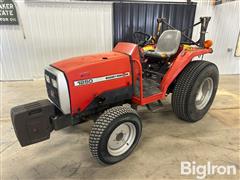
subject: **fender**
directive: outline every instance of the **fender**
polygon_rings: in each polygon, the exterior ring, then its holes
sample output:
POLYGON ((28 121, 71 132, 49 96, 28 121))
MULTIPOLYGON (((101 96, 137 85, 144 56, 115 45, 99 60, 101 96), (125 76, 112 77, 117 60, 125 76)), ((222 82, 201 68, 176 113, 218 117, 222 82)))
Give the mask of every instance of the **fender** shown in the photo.
POLYGON ((182 50, 176 58, 167 72, 164 77, 160 85, 160 88, 163 95, 165 96, 166 93, 168 89, 171 84, 188 64, 191 62, 194 57, 205 54, 210 53, 214 52, 213 51, 211 48, 207 49, 203 49, 193 48, 194 49, 186 50, 182 50))
MULTIPOLYGON (((187 65, 188 64, 190 63, 195 56, 204 55, 202 54, 212 53, 213 51, 211 48, 207 49, 191 48, 193 49, 186 50, 182 50, 173 62, 171 66, 165 75, 163 79, 160 84, 160 88, 161 92, 152 95, 147 97, 143 97, 142 91, 143 91, 142 83, 140 83, 140 97, 138 97, 134 96, 132 99, 133 102, 141 105, 145 105, 158 100, 164 99, 166 96, 167 91, 169 87, 172 83, 187 65)), ((140 71, 139 78, 140 76, 140 82, 142 82, 142 79, 141 66, 140 62, 136 60, 134 60, 137 64, 140 71)))

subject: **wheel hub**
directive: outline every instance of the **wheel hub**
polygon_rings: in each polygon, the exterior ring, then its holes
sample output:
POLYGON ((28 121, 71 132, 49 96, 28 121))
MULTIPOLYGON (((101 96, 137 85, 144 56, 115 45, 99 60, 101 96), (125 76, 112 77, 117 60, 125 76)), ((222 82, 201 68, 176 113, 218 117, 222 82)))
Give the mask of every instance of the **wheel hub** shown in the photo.
POLYGON ((133 123, 128 122, 124 122, 126 123, 123 123, 114 129, 110 136, 109 141, 108 139, 107 147, 109 154, 111 154, 113 156, 117 156, 121 155, 127 151, 132 145, 135 139, 136 135, 136 128, 133 123))
POLYGON ((198 91, 197 94, 195 101, 195 105, 198 110, 202 110, 208 103, 212 95, 213 89, 213 82, 212 78, 208 77, 209 78, 204 79, 200 86, 198 91))
POLYGON ((121 141, 123 139, 124 135, 122 132, 118 134, 117 133, 116 139, 117 141, 121 141))

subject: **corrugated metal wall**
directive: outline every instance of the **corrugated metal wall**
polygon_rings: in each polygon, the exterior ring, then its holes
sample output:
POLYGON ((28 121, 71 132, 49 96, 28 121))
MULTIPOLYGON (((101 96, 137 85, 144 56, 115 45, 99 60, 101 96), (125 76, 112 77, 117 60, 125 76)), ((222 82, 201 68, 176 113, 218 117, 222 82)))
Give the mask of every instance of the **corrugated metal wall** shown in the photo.
MULTIPOLYGON (((189 5, 185 3, 162 3, 154 2, 156 3, 151 2, 139 3, 128 3, 120 2, 113 4, 114 26, 114 45, 119 41, 127 41, 134 42, 133 35, 134 32, 139 30, 145 32, 149 34, 155 34, 157 26, 157 18, 161 17, 166 18, 169 24, 178 29, 182 30, 194 24, 194 20, 196 7, 196 2, 189 5)), ((192 33, 192 29, 190 29, 184 33, 190 37, 191 37, 192 33)), ((185 39, 182 40, 185 41, 185 39)))
POLYGON ((84 3, 80 2, 76 3, 27 3, 23 1, 17 1, 18 11, 24 30, 27 39, 24 39, 22 30, 20 26, 0 26, 1 34, 1 59, 3 74, 0 80, 23 80, 28 79, 41 78, 43 74, 43 68, 52 62, 61 59, 74 56, 99 52, 110 51, 112 47, 112 3, 84 3))
MULTIPOLYGON (((215 63, 218 67, 221 74, 240 74, 240 57, 235 57, 234 54, 236 47, 238 36, 240 29, 240 1, 228 2, 215 6, 212 5, 211 0, 205 1, 207 0, 202 0, 198 2, 196 14, 195 21, 198 21, 200 16, 211 16, 212 18, 209 24, 208 32, 205 38, 213 40, 213 48, 214 52, 210 55, 205 55, 205 59, 209 60, 215 63)), ((193 36, 195 40, 199 38, 199 31, 197 27, 194 31, 193 36)))

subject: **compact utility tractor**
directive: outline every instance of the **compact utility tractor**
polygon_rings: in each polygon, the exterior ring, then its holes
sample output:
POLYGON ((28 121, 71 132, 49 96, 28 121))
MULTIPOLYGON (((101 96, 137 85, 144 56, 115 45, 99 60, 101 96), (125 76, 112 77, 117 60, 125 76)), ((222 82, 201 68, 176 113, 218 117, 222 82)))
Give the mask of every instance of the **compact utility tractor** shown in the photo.
POLYGON ((212 42, 209 40, 205 41, 205 35, 210 17, 202 17, 198 23, 194 25, 201 24, 201 29, 199 41, 195 42, 188 37, 182 32, 172 27, 163 19, 158 19, 158 32, 162 23, 166 23, 169 28, 161 33, 158 33, 153 37, 143 32, 136 32, 134 36, 144 35, 143 40, 140 40, 138 44, 124 42, 120 42, 115 46, 111 52, 71 58, 66 60, 60 61, 52 64, 45 69, 45 81, 49 100, 43 100, 15 107, 11 109, 11 117, 16 135, 21 145, 25 146, 45 140, 50 138, 51 131, 57 130, 84 122, 88 119, 96 119, 90 133, 89 144, 92 155, 100 162, 107 164, 113 164, 122 160, 130 154, 138 143, 142 130, 142 125, 139 114, 137 112, 137 106, 142 106, 146 105, 149 110, 154 112, 162 106, 161 100, 165 98, 168 94, 172 94, 171 102, 174 113, 181 119, 190 122, 195 122, 203 118, 212 104, 217 90, 219 74, 216 65, 207 61, 199 60, 193 60, 194 57, 201 57, 205 54, 213 52, 211 48, 212 42), (181 37, 185 37, 189 41, 186 43, 181 41, 181 37))

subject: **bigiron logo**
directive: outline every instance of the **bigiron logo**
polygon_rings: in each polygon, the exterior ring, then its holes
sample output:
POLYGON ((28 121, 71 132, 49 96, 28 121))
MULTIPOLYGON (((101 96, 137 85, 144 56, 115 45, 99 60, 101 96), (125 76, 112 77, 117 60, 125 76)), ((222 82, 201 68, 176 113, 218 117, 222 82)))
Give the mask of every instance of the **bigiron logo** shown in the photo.
POLYGON ((128 72, 124 72, 126 73, 114 74, 105 76, 94 78, 87 79, 83 80, 74 81, 74 86, 79 86, 86 85, 99 82, 111 80, 115 79, 122 78, 129 76, 131 74, 128 72))
POLYGON ((215 165, 208 161, 207 164, 201 165, 196 164, 195 160, 191 162, 187 161, 182 161, 181 164, 181 175, 192 175, 196 176, 197 179, 204 179, 208 176, 215 175, 236 175, 236 173, 237 169, 235 165, 215 165))

